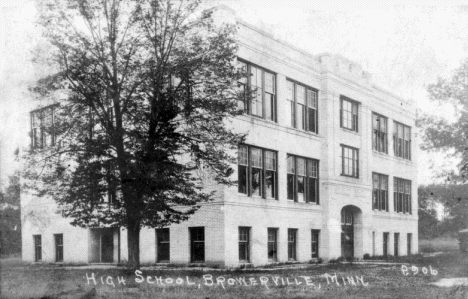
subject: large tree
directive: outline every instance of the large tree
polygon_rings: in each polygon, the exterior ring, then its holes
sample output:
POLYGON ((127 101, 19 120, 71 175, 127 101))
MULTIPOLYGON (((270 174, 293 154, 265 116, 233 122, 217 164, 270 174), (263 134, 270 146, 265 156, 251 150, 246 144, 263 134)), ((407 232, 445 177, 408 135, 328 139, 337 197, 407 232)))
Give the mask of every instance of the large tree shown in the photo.
POLYGON ((39 196, 51 196, 56 200, 64 216, 72 219, 72 224, 82 227, 127 227, 129 264, 134 267, 139 267, 139 236, 141 227, 160 227, 186 220, 199 208, 199 203, 213 199, 215 192, 204 184, 207 172, 211 181, 217 184, 232 185, 230 164, 234 162, 232 153, 244 136, 231 130, 228 120, 238 114, 237 105, 236 81, 243 75, 235 68, 235 25, 216 25, 209 10, 202 10, 198 0, 40 0, 40 23, 45 27, 45 35, 54 47, 51 57, 57 66, 57 72, 40 80, 33 90, 39 98, 57 99, 60 104, 38 114, 43 137, 35 141, 37 132, 32 132, 33 148, 27 156, 26 179, 39 196), (52 110, 55 115, 54 119, 49 118, 52 110))

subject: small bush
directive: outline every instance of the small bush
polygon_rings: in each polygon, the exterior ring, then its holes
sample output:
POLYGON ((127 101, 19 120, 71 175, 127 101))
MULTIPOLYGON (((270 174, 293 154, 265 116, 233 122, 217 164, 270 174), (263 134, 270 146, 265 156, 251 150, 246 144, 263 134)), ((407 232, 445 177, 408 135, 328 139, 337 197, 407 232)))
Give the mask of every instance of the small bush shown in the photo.
POLYGON ((366 260, 370 260, 371 258, 370 254, 366 253, 365 255, 364 253, 363 259, 366 260))

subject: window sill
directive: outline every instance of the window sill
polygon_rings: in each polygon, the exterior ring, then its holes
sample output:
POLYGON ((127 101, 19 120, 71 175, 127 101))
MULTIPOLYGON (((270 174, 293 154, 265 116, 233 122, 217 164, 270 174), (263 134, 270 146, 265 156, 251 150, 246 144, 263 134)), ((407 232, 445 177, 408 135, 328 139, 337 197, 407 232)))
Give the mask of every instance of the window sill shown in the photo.
POLYGON ((292 203, 300 204, 313 205, 319 206, 320 205, 314 202, 300 202, 288 199, 287 198, 287 202, 292 203))
POLYGON ((361 133, 359 131, 357 132, 351 129, 343 128, 345 127, 340 127, 341 130, 345 132, 353 134, 357 136, 361 136, 361 133))
POLYGON ((340 176, 353 179, 359 179, 359 176, 353 176, 342 174, 340 174, 340 176))

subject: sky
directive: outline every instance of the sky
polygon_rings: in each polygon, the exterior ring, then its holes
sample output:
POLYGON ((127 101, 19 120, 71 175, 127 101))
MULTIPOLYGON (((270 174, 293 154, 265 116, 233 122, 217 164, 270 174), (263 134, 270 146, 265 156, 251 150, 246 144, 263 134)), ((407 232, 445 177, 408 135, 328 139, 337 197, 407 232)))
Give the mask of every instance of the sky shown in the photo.
MULTIPOLYGON (((426 85, 436 82, 438 77, 448 77, 466 56, 468 49, 468 22, 468 5, 463 7, 464 1, 351 1, 335 0, 321 1, 291 0, 287 1, 257 0, 209 0, 207 5, 226 5, 235 10, 238 17, 270 33, 277 38, 290 43, 312 54, 327 52, 339 54, 359 63, 366 70, 372 74, 374 83, 406 99, 413 100, 420 111, 442 115, 449 119, 453 117, 453 110, 446 106, 441 107, 429 101, 426 92, 426 85)), ((34 106, 27 89, 43 72, 32 63, 32 53, 41 42, 39 31, 34 22, 35 13, 34 0, 0 0, 0 120, 0 167, 5 170, 1 176, 12 172, 18 165, 13 156, 14 149, 28 144, 28 112, 34 106)), ((418 156, 419 170, 419 183, 427 184, 434 181, 436 172, 453 169, 455 160, 446 158, 442 153, 432 154, 420 152, 418 156)))

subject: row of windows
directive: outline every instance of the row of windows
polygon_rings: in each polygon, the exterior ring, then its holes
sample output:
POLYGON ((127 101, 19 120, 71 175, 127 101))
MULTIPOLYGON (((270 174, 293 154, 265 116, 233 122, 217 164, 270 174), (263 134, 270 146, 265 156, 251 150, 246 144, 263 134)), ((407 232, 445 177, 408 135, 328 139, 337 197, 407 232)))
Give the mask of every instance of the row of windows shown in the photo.
MULTIPOLYGON (((238 192, 246 195, 272 199, 277 199, 277 154, 276 152, 252 146, 244 145, 240 145, 238 152, 238 192)), ((319 200, 318 161, 291 155, 288 155, 287 162, 287 188, 288 192, 287 199, 299 202, 312 202, 318 204, 319 200)))
MULTIPOLYGON (((239 67, 246 76, 238 81, 239 88, 244 95, 239 101, 238 107, 247 114, 263 118, 269 120, 276 121, 276 86, 275 82, 276 76, 271 72, 243 61, 239 61, 239 67)), ((286 83, 286 99, 289 103, 287 112, 288 122, 291 127, 311 132, 318 133, 318 90, 288 79, 286 83)), ((342 95, 340 98, 340 127, 355 132, 359 132, 359 102, 342 95)), ((394 148, 394 156, 410 160, 411 158, 411 128, 398 122, 394 121, 394 132, 393 136, 394 148)), ((372 117, 373 143, 373 149, 379 152, 388 153, 388 118, 379 114, 373 112, 372 117)))
MULTIPOLYGON (((55 261, 57 262, 63 262, 63 234, 54 234, 55 261)), ((37 263, 38 262, 42 261, 42 236, 40 235, 33 235, 34 245, 34 259, 37 263)))
MULTIPOLYGON (((190 246, 191 262, 205 262, 205 236, 204 227, 193 227, 189 228, 190 238, 190 246)), ((170 262, 170 232, 168 228, 156 229, 157 257, 157 262, 170 262)), ((239 227, 238 232, 238 238, 239 260, 242 263, 249 263, 251 256, 251 227, 239 227)), ((278 228, 267 228, 267 252, 268 260, 272 262, 277 261, 278 253, 278 228)), ((288 261, 295 261, 297 258, 297 239, 298 229, 288 229, 288 261)), ((318 258, 319 240, 319 230, 311 230, 311 258, 318 258)))
MULTIPOLYGON (((238 152, 238 192, 243 194, 270 199, 274 199, 278 198, 277 189, 277 153, 273 151, 247 145, 240 145, 238 152)), ((287 159, 287 199, 297 202, 314 203, 319 205, 319 161, 314 159, 309 159, 288 154, 287 159)), ((394 178, 394 211, 404 213, 412 213, 411 204, 411 181, 398 178, 394 178)), ((388 176, 376 173, 373 173, 372 179, 373 189, 373 196, 372 205, 373 209, 387 211, 389 210, 388 201, 388 176)), ((341 175, 358 178, 359 176, 359 150, 345 145, 341 145, 342 170, 341 175)))
MULTIPOLYGON (((390 233, 388 232, 384 232, 383 235, 383 255, 386 256, 389 254, 389 250, 390 242, 389 243, 390 233)), ((393 255, 395 256, 399 256, 400 254, 400 233, 396 232, 395 234, 394 232, 394 246, 393 255)), ((411 255, 412 251, 412 233, 407 233, 407 243, 406 245, 407 255, 411 255)), ((372 233, 373 241, 373 255, 375 255, 375 232, 372 233)))
MULTIPOLYGON (((412 214, 411 195, 411 181, 395 177, 394 178, 394 211, 398 213, 407 213, 412 214)), ((372 206, 374 210, 389 211, 388 196, 388 177, 389 176, 377 173, 373 173, 372 179, 373 183, 373 201, 372 206)))

